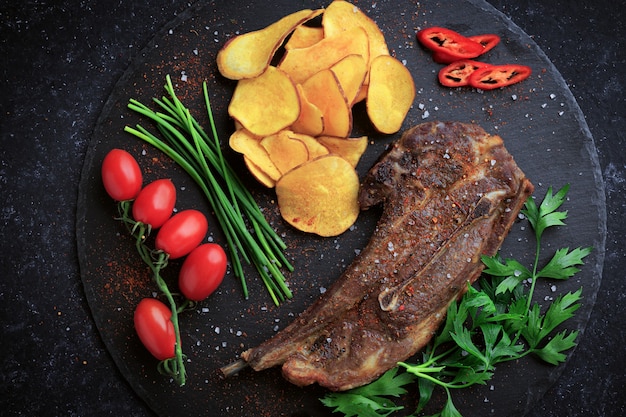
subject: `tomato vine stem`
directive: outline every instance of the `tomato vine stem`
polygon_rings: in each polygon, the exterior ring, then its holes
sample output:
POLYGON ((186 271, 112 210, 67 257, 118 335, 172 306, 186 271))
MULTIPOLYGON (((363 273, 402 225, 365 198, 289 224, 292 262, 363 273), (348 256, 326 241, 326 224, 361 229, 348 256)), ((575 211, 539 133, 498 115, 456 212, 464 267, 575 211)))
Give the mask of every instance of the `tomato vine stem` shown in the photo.
POLYGON ((166 359, 160 362, 158 368, 160 372, 172 377, 179 386, 185 385, 186 381, 186 371, 184 363, 186 357, 182 351, 182 347, 178 314, 185 309, 190 304, 186 301, 179 306, 176 301, 166 282, 161 276, 161 271, 167 267, 170 255, 162 251, 149 248, 146 241, 151 232, 151 225, 134 220, 130 214, 131 201, 123 201, 118 203, 118 209, 119 215, 116 219, 124 223, 127 227, 132 235, 135 239, 135 246, 142 260, 150 269, 152 273, 152 278, 160 291, 167 300, 172 314, 170 320, 173 324, 175 335, 175 344, 174 357, 166 359))

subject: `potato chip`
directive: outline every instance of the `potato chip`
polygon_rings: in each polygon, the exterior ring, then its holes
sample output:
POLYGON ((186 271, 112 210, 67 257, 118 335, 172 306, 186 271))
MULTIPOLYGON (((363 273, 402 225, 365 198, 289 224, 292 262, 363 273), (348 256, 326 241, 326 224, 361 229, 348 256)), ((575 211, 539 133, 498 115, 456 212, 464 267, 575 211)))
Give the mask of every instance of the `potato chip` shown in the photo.
POLYGON ((359 212, 359 206, 357 198, 359 189, 359 179, 353 167, 344 159, 335 155, 326 155, 303 164, 285 174, 276 183, 276 192, 281 215, 289 224, 302 231, 317 234, 321 236, 336 236, 348 229, 357 219, 359 212))
POLYGON ((345 31, 348 31, 356 27, 362 28, 366 31, 368 38, 369 50, 368 67, 372 60, 381 55, 389 55, 389 51, 383 34, 377 24, 357 7, 351 3, 341 0, 335 0, 330 3, 324 12, 322 19, 322 24, 325 35, 329 37, 336 36, 345 31))
POLYGON ((283 174, 297 166, 309 160, 308 149, 302 141, 294 137, 290 137, 291 132, 284 130, 276 134, 263 138, 260 142, 261 146, 266 150, 270 158, 279 171, 283 174))
POLYGON ((368 70, 367 63, 363 57, 359 55, 348 55, 330 68, 336 76, 343 91, 349 105, 352 106, 356 100, 365 80, 368 70))
POLYGON ((307 148, 309 156, 308 157, 309 160, 315 159, 318 157, 329 154, 329 149, 321 143, 314 137, 304 134, 292 132, 288 132, 289 137, 300 140, 307 148))
POLYGON ((367 114, 374 127, 381 133, 390 134, 397 132, 400 128, 413 102, 415 95, 415 87, 411 73, 401 62, 391 56, 381 55, 373 60, 370 70, 370 80, 366 102, 367 114))
MULTIPOLYGON (((275 181, 282 175, 278 168, 273 163, 264 147, 260 144, 260 139, 256 137, 244 129, 239 129, 232 134, 229 139, 229 145, 233 150, 242 154, 261 171, 268 177, 275 181)), ((265 184, 266 181, 261 181, 259 181, 265 184)))
POLYGON ((291 127, 294 131, 313 136, 319 135, 323 132, 324 126, 323 113, 319 108, 308 100, 301 84, 296 85, 296 86, 300 101, 300 106, 301 110, 298 118, 291 127))
POLYGON ((316 43, 322 40, 324 36, 324 31, 322 27, 316 27, 301 25, 296 27, 288 41, 285 44, 285 50, 295 49, 300 48, 305 48, 311 46, 316 43))
POLYGON ((328 136, 320 136, 316 139, 332 153, 340 156, 348 161, 355 169, 368 144, 368 140, 367 136, 364 136, 356 138, 340 138, 328 136))
POLYGON ((248 170, 252 174, 255 179, 268 188, 274 188, 276 180, 272 178, 269 175, 253 162, 245 155, 243 155, 244 161, 248 170))
POLYGON ((324 69, 327 69, 345 57, 354 54, 363 56, 365 60, 369 60, 369 42, 365 30, 359 27, 343 32, 336 36, 331 37, 327 37, 309 47, 303 48, 291 49, 286 52, 278 67, 287 73, 297 83, 302 83, 313 75, 324 69))
POLYGON ((308 100, 316 106, 322 111, 324 123, 322 134, 331 136, 346 137, 350 134, 352 127, 352 115, 351 108, 347 100, 336 76, 330 69, 320 71, 305 81, 302 85, 303 89, 308 100))
POLYGON ((312 10, 306 9, 291 14, 262 29, 239 35, 229 40, 218 53, 217 58, 218 71, 226 78, 237 80, 256 77, 265 71, 269 65, 276 51, 290 33, 300 24, 320 14, 322 10, 312 10))
POLYGON ((300 112, 300 99, 295 85, 287 74, 271 65, 265 72, 257 77, 249 79, 243 79, 238 82, 228 108, 228 114, 254 135, 263 137, 271 135, 291 125, 298 119, 300 112))

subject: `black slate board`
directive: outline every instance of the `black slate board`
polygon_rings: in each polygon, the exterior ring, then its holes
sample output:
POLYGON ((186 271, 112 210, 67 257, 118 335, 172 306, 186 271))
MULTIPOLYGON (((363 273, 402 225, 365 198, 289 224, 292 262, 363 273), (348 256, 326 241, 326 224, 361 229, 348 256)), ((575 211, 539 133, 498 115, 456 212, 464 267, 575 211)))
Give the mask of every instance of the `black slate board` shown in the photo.
MULTIPOLYGON (((215 53, 235 33, 259 29, 287 13, 306 7, 324 6, 326 2, 296 3, 284 0, 267 7, 263 1, 253 1, 237 7, 220 2, 210 2, 190 8, 162 30, 136 60, 113 91, 94 132, 86 159, 80 188, 77 233, 83 285, 99 331, 114 360, 133 388, 159 415, 330 415, 317 399, 325 393, 320 387, 297 388, 282 380, 278 369, 258 373, 246 372, 225 382, 217 379, 216 369, 235 358, 245 347, 253 346, 283 327, 318 296, 341 272, 367 241, 376 220, 376 211, 362 214, 354 229, 335 239, 322 239, 293 232, 282 223, 272 202, 273 194, 250 181, 249 185, 271 221, 289 244, 288 255, 297 269, 289 278, 295 299, 277 308, 267 297, 252 268, 248 273, 252 298, 243 301, 239 284, 230 274, 219 291, 199 307, 181 318, 185 351, 190 358, 188 384, 181 389, 156 372, 155 363, 139 343, 132 328, 132 312, 138 299, 155 294, 148 272, 133 252, 132 241, 112 218, 116 210, 101 186, 99 174, 101 160, 112 147, 122 147, 135 154, 146 172, 146 182, 161 177, 171 177, 179 188, 178 208, 196 207, 208 212, 208 207, 190 179, 165 157, 123 132, 124 125, 148 124, 125 109, 130 97, 149 103, 152 97, 161 97, 166 74, 173 76, 180 98, 204 121, 200 84, 207 79, 221 139, 224 143, 233 128, 225 111, 234 83, 221 78, 215 69, 215 53), (188 81, 180 81, 183 71, 188 81)), ((546 251, 560 247, 595 246, 595 250, 580 273, 569 282, 543 283, 538 288, 537 300, 556 296, 549 286, 556 285, 556 294, 583 288, 584 304, 568 327, 584 330, 601 278, 605 232, 603 189, 592 139, 581 112, 559 73, 529 37, 484 1, 421 2, 392 1, 359 6, 380 25, 394 54, 412 71, 418 89, 415 104, 405 123, 405 127, 429 120, 453 120, 477 123, 491 133, 500 134, 518 163, 537 186, 536 195, 542 196, 549 185, 558 188, 570 182, 568 227, 548 233, 546 251), (519 62, 533 67, 533 77, 518 85, 491 92, 445 89, 436 83, 436 72, 440 68, 415 41, 415 29, 434 25, 445 26, 469 35, 490 32, 499 34, 504 41, 484 58, 491 63, 519 62)), ((549 367, 530 359, 498 367, 494 380, 487 386, 455 393, 455 403, 464 416, 523 415, 559 375, 561 367, 549 367)), ((502 255, 530 260, 532 237, 524 222, 514 226, 502 249, 502 255)), ((368 134, 374 141, 358 167, 362 175, 395 137, 377 137, 364 119, 357 117, 354 134, 368 134)), ((211 238, 221 243, 222 237, 213 223, 211 238)), ((416 399, 414 393, 405 399, 408 412, 416 399)), ((237 155, 229 154, 232 163, 238 164, 237 155)), ((174 279, 175 262, 169 279, 174 279)))

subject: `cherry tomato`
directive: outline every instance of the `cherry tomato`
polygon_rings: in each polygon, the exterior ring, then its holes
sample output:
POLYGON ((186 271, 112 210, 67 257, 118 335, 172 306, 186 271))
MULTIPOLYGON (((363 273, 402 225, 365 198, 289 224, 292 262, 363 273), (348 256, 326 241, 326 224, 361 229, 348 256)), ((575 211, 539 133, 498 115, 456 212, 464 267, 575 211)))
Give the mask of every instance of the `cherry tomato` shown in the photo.
POLYGON ((116 201, 122 201, 134 199, 140 192, 143 180, 141 170, 137 162, 133 156, 125 150, 117 149, 112 149, 104 158, 101 169, 101 175, 106 192, 116 201))
POLYGON ((139 302, 134 313, 134 325, 137 333, 142 343, 153 356, 159 360, 163 360, 171 358, 175 356, 175 349, 176 339, 175 330, 171 318, 172 314, 170 309, 162 302, 153 298, 145 298, 139 302))
POLYGON ((530 67, 524 65, 512 64, 506 64, 504 65, 491 65, 487 67, 476 70, 470 76, 468 80, 469 85, 473 87, 485 90, 490 90, 510 85, 524 80, 530 76, 532 71, 530 67))
POLYGON ((200 211, 189 209, 177 213, 164 223, 158 232, 155 241, 155 245, 156 249, 161 250, 169 254, 170 259, 174 259, 179 258, 188 254, 202 242, 208 230, 208 223, 206 217, 200 211))
POLYGON ((134 219, 145 224, 149 224, 154 229, 161 227, 170 217, 174 208, 176 200, 176 190, 174 185, 170 179, 160 179, 150 183, 141 190, 133 203, 132 210, 132 214, 134 219))
POLYGON ((226 272, 227 266, 227 257, 225 252, 220 245, 212 243, 207 243, 199 246, 190 252, 183 263, 179 273, 179 287, 182 293, 189 299, 195 301, 202 301, 215 291, 222 281, 226 272))

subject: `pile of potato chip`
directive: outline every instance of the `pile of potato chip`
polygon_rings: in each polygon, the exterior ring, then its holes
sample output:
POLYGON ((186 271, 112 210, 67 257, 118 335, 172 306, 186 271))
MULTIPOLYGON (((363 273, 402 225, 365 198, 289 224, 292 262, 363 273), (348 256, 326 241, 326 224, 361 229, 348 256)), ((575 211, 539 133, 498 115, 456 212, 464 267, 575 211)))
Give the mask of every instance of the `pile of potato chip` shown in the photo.
POLYGON ((416 90, 411 74, 402 63, 390 55, 383 34, 376 23, 355 6, 343 0, 335 0, 325 9, 299 11, 286 16, 265 28, 236 36, 226 43, 216 56, 220 73, 229 79, 238 80, 228 110, 238 127, 229 140, 230 147, 243 155, 247 167, 257 180, 267 187, 275 187, 281 216, 297 229, 323 236, 334 236, 342 233, 354 223, 359 213, 358 197, 359 181, 355 168, 367 145, 367 137, 352 138, 352 106, 365 99, 367 115, 375 129, 384 134, 397 133, 413 102, 416 90), (321 27, 304 24, 321 15, 321 27), (275 55, 284 42, 284 54, 275 62, 275 55))

